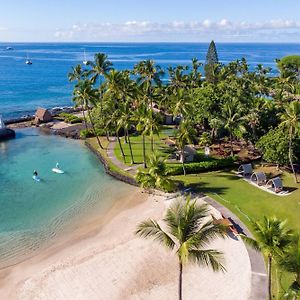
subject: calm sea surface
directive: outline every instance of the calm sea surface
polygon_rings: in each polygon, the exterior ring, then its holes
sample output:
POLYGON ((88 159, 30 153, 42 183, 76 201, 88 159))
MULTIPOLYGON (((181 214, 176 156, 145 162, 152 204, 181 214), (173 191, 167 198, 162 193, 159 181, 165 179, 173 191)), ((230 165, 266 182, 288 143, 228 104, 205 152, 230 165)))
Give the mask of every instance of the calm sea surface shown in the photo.
MULTIPOLYGON (((208 45, 203 43, 140 43, 136 44, 128 43, 117 43, 69 44, 26 43, 6 44, 0 43, 0 113, 6 118, 19 117, 33 112, 39 106, 50 108, 57 106, 71 105, 72 93, 72 84, 68 83, 67 74, 73 66, 82 62, 84 49, 88 59, 92 59, 94 54, 98 52, 106 53, 116 69, 132 68, 134 64, 144 59, 153 59, 164 68, 180 64, 190 64, 191 59, 196 57, 204 63, 208 45), (33 61, 33 65, 25 65, 26 55, 33 61), (15 49, 11 51, 4 50, 8 45, 15 49)), ((273 73, 277 73, 274 59, 291 54, 300 54, 300 44, 217 44, 220 61, 225 63, 245 57, 252 67, 260 63, 273 69, 273 73)))
POLYGON ((113 204, 131 191, 132 187, 117 181, 106 174, 98 160, 81 142, 56 136, 43 134, 34 128, 17 130, 17 135, 15 139, 0 143, 0 269, 30 256, 41 247, 48 245, 59 235, 66 230, 70 230, 88 216, 95 216, 99 217, 113 204), (60 167, 65 170, 65 174, 55 174, 50 170, 55 166, 56 162, 60 162, 60 167), (32 178, 33 170, 37 170, 42 182, 35 182, 32 178))

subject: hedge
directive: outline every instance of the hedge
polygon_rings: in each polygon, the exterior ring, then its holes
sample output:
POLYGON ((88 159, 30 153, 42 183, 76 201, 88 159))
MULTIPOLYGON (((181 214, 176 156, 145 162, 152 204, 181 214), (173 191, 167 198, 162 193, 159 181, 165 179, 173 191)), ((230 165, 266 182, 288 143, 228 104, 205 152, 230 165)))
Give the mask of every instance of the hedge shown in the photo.
MULTIPOLYGON (((187 174, 191 174, 208 171, 217 170, 226 168, 231 167, 234 165, 235 159, 234 157, 229 157, 227 158, 219 159, 215 159, 207 161, 196 162, 188 163, 185 164, 185 169, 187 174)), ((182 164, 169 164, 167 167, 168 175, 174 176, 175 175, 182 175, 183 171, 182 164)))

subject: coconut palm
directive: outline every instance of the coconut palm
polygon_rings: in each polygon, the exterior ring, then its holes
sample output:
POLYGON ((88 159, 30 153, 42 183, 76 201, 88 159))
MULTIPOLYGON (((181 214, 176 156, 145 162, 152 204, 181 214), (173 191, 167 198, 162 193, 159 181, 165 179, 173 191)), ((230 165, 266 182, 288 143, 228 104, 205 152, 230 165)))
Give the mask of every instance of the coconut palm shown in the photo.
POLYGON ((176 143, 178 148, 181 153, 181 159, 183 171, 184 175, 186 175, 185 164, 185 155, 184 150, 186 145, 193 142, 193 140, 196 134, 194 127, 192 123, 189 119, 184 119, 180 124, 176 134, 176 143))
POLYGON ((134 164, 134 159, 133 155, 131 142, 129 132, 133 123, 132 121, 133 115, 132 108, 131 110, 130 102, 126 101, 128 102, 123 103, 123 102, 119 104, 118 108, 119 112, 119 116, 117 122, 117 127, 118 125, 117 131, 119 131, 122 127, 124 130, 125 134, 125 138, 127 137, 129 147, 131 158, 131 164, 134 164))
MULTIPOLYGON (((94 106, 97 102, 98 96, 97 90, 94 89, 92 84, 90 80, 84 79, 86 80, 79 81, 76 85, 73 93, 74 95, 73 101, 76 103, 80 103, 81 104, 83 108, 83 112, 86 110, 88 114, 90 124, 91 124, 93 132, 96 137, 98 144, 101 149, 103 149, 103 147, 94 126, 93 118, 91 117, 90 106, 90 105, 94 106)), ((84 115, 85 125, 86 123, 87 124, 85 113, 84 115)), ((87 125, 86 125, 86 129, 87 129, 87 125)))
POLYGON ((285 296, 295 300, 299 297, 300 297, 300 233, 297 233, 293 238, 290 244, 287 248, 283 255, 280 258, 278 262, 279 267, 283 270, 294 275, 294 280, 290 286, 285 296))
POLYGON ((136 128, 138 132, 142 135, 143 155, 143 160, 144 168, 147 168, 146 153, 145 137, 147 133, 148 129, 147 128, 147 121, 149 113, 149 109, 145 103, 141 103, 138 107, 134 112, 134 119, 136 122, 137 123, 136 128))
POLYGON ((179 281, 178 288, 179 300, 182 300, 182 276, 183 266, 189 262, 197 263, 200 266, 206 266, 211 268, 215 271, 226 271, 223 262, 223 257, 222 253, 216 250, 208 248, 209 243, 219 237, 225 237, 226 234, 223 227, 214 224, 211 220, 207 221, 209 217, 209 210, 206 204, 199 204, 187 197, 186 201, 176 201, 169 207, 163 220, 164 226, 169 231, 165 231, 157 221, 151 219, 143 222, 138 225, 136 232, 139 236, 146 238, 151 238, 159 242, 172 251, 176 251, 179 264, 179 281))
POLYGON ((172 180, 168 178, 167 174, 167 170, 165 160, 156 153, 152 153, 148 158, 148 169, 139 169, 135 177, 136 181, 139 183, 142 188, 157 188, 169 192, 174 189, 174 184, 172 180))
POLYGON ((252 226, 256 237, 256 239, 242 235, 241 236, 246 243, 255 250, 260 251, 267 257, 268 273, 268 289, 269 299, 272 300, 272 266, 273 260, 279 258, 284 252, 285 248, 289 245, 292 235, 292 230, 287 229, 285 221, 280 220, 275 217, 264 217, 262 221, 258 221, 252 222, 252 226))
POLYGON ((185 89, 181 88, 174 90, 174 94, 171 96, 171 100, 173 104, 173 115, 176 116, 181 116, 184 118, 185 118, 189 117, 192 109, 191 98, 187 91, 185 89))
POLYGON ((69 72, 68 74, 68 78, 70 82, 77 81, 77 82, 84 78, 86 74, 84 70, 82 70, 82 66, 79 64, 74 67, 72 67, 72 72, 69 72))
POLYGON ((240 106, 236 100, 231 100, 233 101, 228 101, 224 104, 221 115, 220 114, 219 118, 223 125, 225 129, 227 129, 229 133, 230 141, 231 152, 231 156, 233 156, 233 137, 236 132, 245 132, 246 130, 243 124, 243 119, 241 115, 241 110, 240 106))
POLYGON ((296 100, 295 100, 290 103, 285 105, 285 110, 280 116, 282 121, 280 125, 287 129, 289 140, 289 159, 293 174, 294 174, 295 182, 298 183, 297 175, 296 174, 293 163, 293 139, 294 139, 296 135, 300 133, 300 102, 296 100))

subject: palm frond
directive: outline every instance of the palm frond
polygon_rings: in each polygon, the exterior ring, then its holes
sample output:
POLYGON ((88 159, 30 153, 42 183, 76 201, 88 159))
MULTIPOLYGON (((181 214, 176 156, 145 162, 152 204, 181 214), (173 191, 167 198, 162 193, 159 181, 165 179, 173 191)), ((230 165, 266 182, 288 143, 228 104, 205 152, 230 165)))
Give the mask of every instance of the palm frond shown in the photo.
POLYGON ((139 224, 137 229, 135 233, 140 236, 146 238, 152 238, 167 247, 167 248, 174 249, 175 245, 175 243, 173 239, 164 231, 156 221, 150 219, 139 224))
POLYGON ((216 271, 220 271, 225 272, 226 270, 225 266, 223 264, 224 259, 223 257, 223 253, 219 251, 210 249, 200 250, 196 249, 194 250, 190 250, 189 253, 189 259, 194 262, 201 266, 205 266, 210 267, 216 272, 216 271))

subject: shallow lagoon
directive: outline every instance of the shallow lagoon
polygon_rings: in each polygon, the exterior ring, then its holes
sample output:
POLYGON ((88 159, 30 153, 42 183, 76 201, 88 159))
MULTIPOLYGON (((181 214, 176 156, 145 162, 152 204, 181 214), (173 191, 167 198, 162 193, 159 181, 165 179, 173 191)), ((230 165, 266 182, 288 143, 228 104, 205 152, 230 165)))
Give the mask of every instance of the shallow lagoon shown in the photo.
POLYGON ((37 128, 18 130, 16 139, 0 143, 0 268, 16 262, 33 253, 39 248, 48 244, 57 236, 85 215, 101 213, 129 190, 128 186, 119 182, 107 175, 97 159, 81 142, 52 135, 41 134, 37 128), (65 174, 55 174, 50 170, 55 166, 56 162, 60 162, 60 167, 65 170, 65 174), (32 178, 32 173, 35 168, 38 172, 42 182, 35 182, 32 178))

